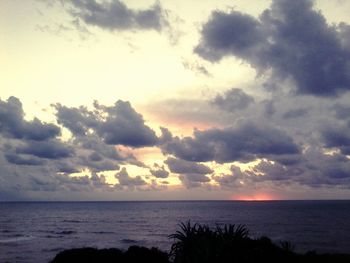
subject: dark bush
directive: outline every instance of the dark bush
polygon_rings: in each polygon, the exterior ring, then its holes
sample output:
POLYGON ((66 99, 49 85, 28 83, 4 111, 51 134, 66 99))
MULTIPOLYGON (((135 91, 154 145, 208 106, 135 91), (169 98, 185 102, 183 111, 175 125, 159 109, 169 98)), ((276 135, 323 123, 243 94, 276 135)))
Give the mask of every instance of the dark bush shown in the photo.
POLYGON ((116 263, 138 263, 142 262, 163 263, 169 263, 168 257, 167 253, 163 252, 156 248, 148 248, 135 246, 131 246, 128 250, 124 252, 118 249, 106 249, 86 248, 72 249, 61 252, 50 262, 53 263, 116 263))
POLYGON ((211 229, 208 225, 192 224, 189 222, 180 224, 180 229, 168 237, 175 240, 174 241, 169 255, 156 248, 148 248, 136 246, 131 246, 126 252, 118 249, 100 249, 90 248, 72 249, 61 252, 53 259, 52 263, 68 263, 72 262, 91 263, 144 263, 171 263, 257 263, 262 262, 273 263, 277 262, 290 263, 350 263, 350 255, 343 254, 325 254, 321 255, 314 252, 309 252, 305 254, 299 254, 294 251, 294 246, 289 242, 284 241, 277 245, 271 241, 268 237, 250 238, 248 229, 243 225, 226 225, 222 227, 218 227, 211 229))

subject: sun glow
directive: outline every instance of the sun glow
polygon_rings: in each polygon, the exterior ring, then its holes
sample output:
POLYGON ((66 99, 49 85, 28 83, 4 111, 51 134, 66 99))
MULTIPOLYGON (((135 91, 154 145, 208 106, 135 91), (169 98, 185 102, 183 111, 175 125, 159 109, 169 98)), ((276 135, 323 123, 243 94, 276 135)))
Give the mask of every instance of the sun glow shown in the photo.
POLYGON ((274 196, 267 194, 256 194, 252 195, 249 195, 233 196, 232 195, 231 200, 244 201, 268 201, 277 200, 274 196))

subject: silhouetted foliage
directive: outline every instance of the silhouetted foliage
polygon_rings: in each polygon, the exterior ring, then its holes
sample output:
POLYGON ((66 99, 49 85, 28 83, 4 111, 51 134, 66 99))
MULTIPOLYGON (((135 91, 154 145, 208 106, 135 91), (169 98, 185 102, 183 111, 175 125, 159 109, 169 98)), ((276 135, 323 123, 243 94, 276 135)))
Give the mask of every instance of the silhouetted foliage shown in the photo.
POLYGON ((273 244, 269 238, 262 238, 254 240, 250 238, 248 229, 243 225, 226 225, 223 227, 218 226, 212 231, 208 225, 201 225, 188 223, 180 223, 180 230, 168 237, 175 239, 172 245, 170 255, 174 263, 204 263, 215 262, 219 263, 234 262, 258 262, 263 259, 271 261, 277 261, 286 259, 293 258, 294 254, 279 247, 273 244))
POLYGON ((280 247, 284 250, 286 251, 293 252, 295 249, 294 245, 289 241, 281 241, 280 243, 280 247))
POLYGON ((344 254, 324 254, 320 255, 313 252, 309 252, 305 254, 299 254, 294 251, 294 247, 291 243, 286 241, 282 242, 278 245, 274 244, 268 237, 262 237, 254 239, 250 237, 248 229, 243 225, 226 225, 222 227, 218 226, 212 229, 207 225, 193 224, 189 221, 179 225, 180 229, 168 237, 174 240, 170 253, 163 252, 156 248, 148 248, 136 246, 131 246, 126 252, 118 249, 104 249, 86 248, 66 250, 58 254, 50 263, 68 263, 72 262, 93 263, 97 262, 132 263, 171 263, 248 263, 265 262, 272 263, 276 262, 291 263, 350 263, 350 255, 344 254))
POLYGON ((169 263, 168 256, 167 252, 163 252, 156 248, 148 248, 136 246, 131 246, 128 250, 124 252, 118 249, 106 249, 86 248, 72 249, 61 252, 50 262, 53 263, 116 263, 137 263, 141 262, 164 263, 169 263))

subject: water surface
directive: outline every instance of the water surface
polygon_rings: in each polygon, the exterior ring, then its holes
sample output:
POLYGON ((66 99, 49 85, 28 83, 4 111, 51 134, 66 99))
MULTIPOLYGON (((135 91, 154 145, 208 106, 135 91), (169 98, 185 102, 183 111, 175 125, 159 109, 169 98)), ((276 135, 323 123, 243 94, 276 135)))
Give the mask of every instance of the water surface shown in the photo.
POLYGON ((254 238, 265 234, 277 242, 289 239, 295 246, 297 251, 303 252, 309 250, 314 250, 318 252, 337 252, 350 253, 350 201, 287 201, 257 202, 222 201, 161 201, 157 202, 28 202, 0 203, 0 262, 47 262, 55 256, 58 252, 68 248, 89 246, 101 248, 112 247, 126 248, 132 245, 155 246, 168 251, 172 242, 167 236, 178 229, 178 223, 189 220, 214 226, 218 224, 246 224, 254 238))

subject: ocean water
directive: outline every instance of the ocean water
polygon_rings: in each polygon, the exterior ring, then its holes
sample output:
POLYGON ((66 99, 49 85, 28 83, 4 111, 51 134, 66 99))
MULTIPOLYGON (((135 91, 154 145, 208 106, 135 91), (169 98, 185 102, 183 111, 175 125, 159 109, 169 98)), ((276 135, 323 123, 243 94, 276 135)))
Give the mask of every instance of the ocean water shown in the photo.
POLYGON ((65 249, 77 247, 93 247, 104 248, 113 247, 126 248, 132 245, 138 245, 150 247, 155 246, 168 251, 173 241, 167 237, 178 229, 178 223, 189 220, 214 226, 218 224, 245 224, 249 229, 252 237, 258 237, 264 234, 277 242, 285 240, 291 241, 295 246, 296 251, 303 252, 310 250, 314 250, 321 253, 328 252, 350 253, 350 201, 285 201, 255 202, 223 201, 162 201, 158 202, 32 202, 0 203, 0 262, 47 262, 59 252, 65 249))

